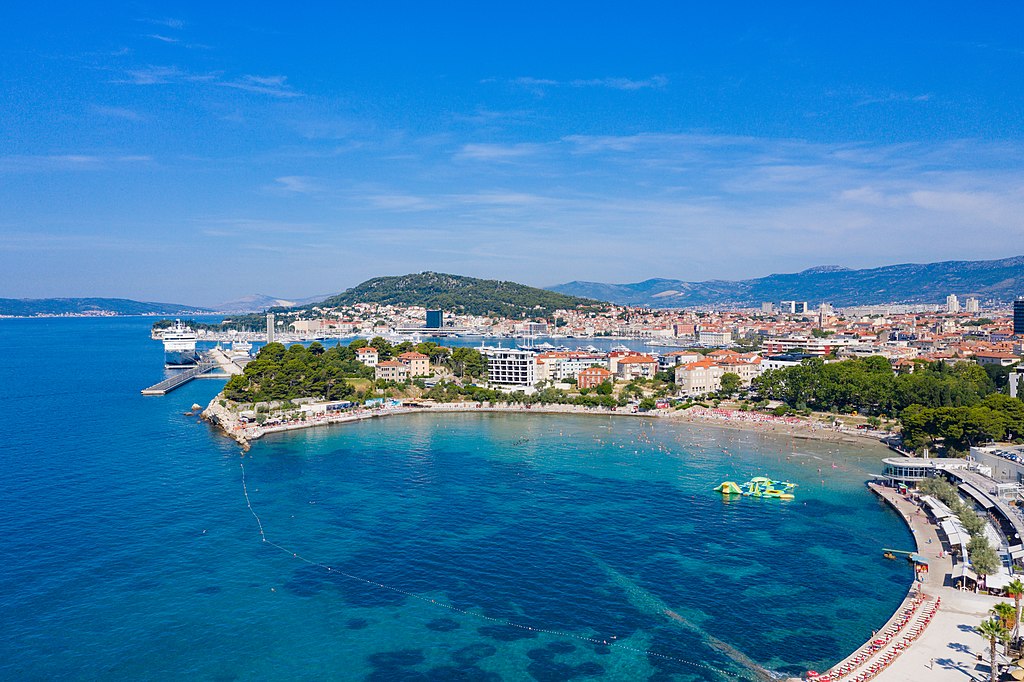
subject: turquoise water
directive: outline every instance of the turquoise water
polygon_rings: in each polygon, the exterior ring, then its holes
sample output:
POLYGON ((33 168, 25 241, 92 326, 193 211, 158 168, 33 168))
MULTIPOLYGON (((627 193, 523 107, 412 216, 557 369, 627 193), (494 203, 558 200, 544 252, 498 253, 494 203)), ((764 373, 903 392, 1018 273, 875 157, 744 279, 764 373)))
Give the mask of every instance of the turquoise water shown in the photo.
POLYGON ((720 672, 749 677, 745 658, 783 674, 824 667, 852 651, 893 612, 910 582, 909 568, 881 558, 881 546, 910 547, 910 533, 862 485, 883 451, 633 418, 527 415, 414 415, 267 437, 242 458, 237 447, 183 411, 214 396, 221 382, 196 381, 164 398, 142 398, 137 391, 162 375, 160 344, 149 340, 147 319, 0 320, 2 433, 0 614, 0 679, 141 679, 566 680, 717 680, 720 672), (764 473, 800 483, 794 502, 743 499, 725 503, 710 487, 764 473), (242 491, 243 470, 252 507, 270 540, 265 544, 242 491))

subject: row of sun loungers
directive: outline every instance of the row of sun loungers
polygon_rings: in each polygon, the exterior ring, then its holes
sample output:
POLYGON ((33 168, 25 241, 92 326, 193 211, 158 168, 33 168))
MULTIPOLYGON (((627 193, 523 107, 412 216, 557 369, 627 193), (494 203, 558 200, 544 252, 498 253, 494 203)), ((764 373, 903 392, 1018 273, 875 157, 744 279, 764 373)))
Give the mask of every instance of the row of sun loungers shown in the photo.
POLYGON ((807 677, 810 682, 864 682, 870 680, 887 667, 921 635, 934 616, 941 602, 941 597, 927 603, 919 596, 900 614, 898 619, 887 627, 883 632, 878 634, 854 656, 831 670, 821 674, 807 677))

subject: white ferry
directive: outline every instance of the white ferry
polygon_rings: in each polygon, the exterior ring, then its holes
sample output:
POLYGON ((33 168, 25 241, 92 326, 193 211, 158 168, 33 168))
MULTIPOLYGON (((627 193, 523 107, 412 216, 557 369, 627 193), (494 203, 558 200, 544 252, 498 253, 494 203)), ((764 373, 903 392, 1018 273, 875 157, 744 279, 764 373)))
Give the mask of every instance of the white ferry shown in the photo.
POLYGON ((165 368, 177 368, 188 367, 198 363, 198 355, 196 351, 196 342, 197 336, 194 330, 177 320, 173 326, 164 331, 161 337, 164 345, 165 361, 165 368))

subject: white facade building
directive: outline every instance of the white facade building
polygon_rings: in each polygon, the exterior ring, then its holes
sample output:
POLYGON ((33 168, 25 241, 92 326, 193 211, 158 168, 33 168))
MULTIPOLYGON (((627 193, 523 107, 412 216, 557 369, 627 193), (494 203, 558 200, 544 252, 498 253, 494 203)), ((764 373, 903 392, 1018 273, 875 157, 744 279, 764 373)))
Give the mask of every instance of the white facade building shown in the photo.
POLYGON ((730 331, 710 330, 701 330, 698 334, 698 343, 707 346, 723 346, 732 343, 732 334, 730 331))
POLYGON ((517 389, 532 389, 537 382, 536 371, 536 355, 535 351, 525 349, 484 347, 479 350, 487 361, 488 382, 496 388, 512 390, 517 389))

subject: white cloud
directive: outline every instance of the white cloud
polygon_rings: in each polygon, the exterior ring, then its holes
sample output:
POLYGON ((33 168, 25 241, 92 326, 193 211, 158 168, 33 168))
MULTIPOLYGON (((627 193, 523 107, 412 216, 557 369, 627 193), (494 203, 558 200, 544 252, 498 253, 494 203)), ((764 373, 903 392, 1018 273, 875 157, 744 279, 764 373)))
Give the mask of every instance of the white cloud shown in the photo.
POLYGON ((16 155, 0 156, 0 172, 20 173, 47 172, 96 171, 115 169, 125 165, 147 163, 152 161, 151 157, 144 155, 105 155, 83 154, 57 154, 55 155, 16 155))
POLYGON ((323 192, 323 188, 319 182, 314 178, 307 176, 282 176, 274 179, 276 184, 270 187, 271 191, 287 194, 294 194, 313 195, 323 192))
POLYGON ((174 18, 143 18, 138 20, 139 22, 174 29, 183 29, 186 23, 182 20, 174 18))
POLYGON ((101 116, 125 120, 136 121, 140 121, 144 119, 139 113, 131 109, 123 107, 99 105, 94 105, 92 108, 93 112, 101 116))
POLYGON ((128 81, 119 81, 137 85, 151 85, 190 82, 213 82, 217 80, 220 74, 216 72, 198 73, 187 72, 176 66, 155 66, 151 65, 125 71, 128 81))
POLYGON ((303 96, 287 83, 287 77, 278 75, 272 76, 261 76, 248 74, 231 80, 225 80, 223 72, 213 72, 197 73, 186 71, 177 66, 150 65, 143 67, 125 70, 126 79, 117 82, 139 85, 155 85, 189 83, 204 83, 238 90, 281 98, 293 98, 303 96))
POLYGON ((553 79, 528 76, 520 76, 509 81, 514 85, 525 88, 537 94, 543 94, 546 88, 560 87, 589 88, 593 87, 627 91, 634 91, 646 89, 660 89, 666 87, 670 81, 664 75, 656 75, 643 79, 635 79, 623 77, 580 78, 563 81, 553 79))
POLYGON ((463 145, 455 155, 457 159, 480 161, 503 162, 511 161, 535 155, 542 149, 542 145, 531 143, 503 144, 493 144, 474 143, 463 145))
POLYGON ((217 85, 249 92, 268 95, 281 98, 290 98, 299 97, 302 93, 297 92, 288 84, 286 76, 267 76, 245 75, 240 78, 232 81, 217 81, 217 85))
POLYGON ((629 90, 653 89, 664 88, 668 83, 668 79, 663 76, 657 75, 646 79, 638 80, 617 77, 593 79, 579 79, 571 81, 570 84, 575 87, 602 87, 619 90, 629 90))

